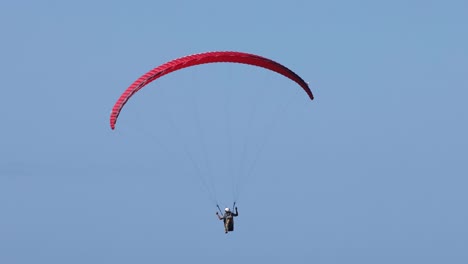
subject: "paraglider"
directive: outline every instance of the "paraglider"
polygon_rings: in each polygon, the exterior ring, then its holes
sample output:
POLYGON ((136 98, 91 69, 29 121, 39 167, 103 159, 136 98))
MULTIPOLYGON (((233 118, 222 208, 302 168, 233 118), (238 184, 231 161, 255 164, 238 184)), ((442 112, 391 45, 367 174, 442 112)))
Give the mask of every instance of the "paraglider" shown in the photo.
MULTIPOLYGON (((303 80, 300 76, 288 68, 277 62, 267 58, 257 55, 248 53, 231 51, 214 51, 190 55, 172 60, 152 69, 133 82, 120 96, 113 106, 110 116, 110 125, 111 129, 115 129, 117 120, 124 106, 134 94, 150 83, 163 76, 175 71, 194 66, 211 63, 237 63, 260 67, 277 73, 288 78, 298 84, 306 93, 310 100, 315 99, 309 87, 308 83, 303 80)), ((231 212, 230 208, 226 208, 224 212, 216 213, 219 220, 223 220, 225 233, 230 232, 234 230, 234 217, 238 217, 238 211, 234 201, 233 209, 235 209, 235 213, 231 212)))

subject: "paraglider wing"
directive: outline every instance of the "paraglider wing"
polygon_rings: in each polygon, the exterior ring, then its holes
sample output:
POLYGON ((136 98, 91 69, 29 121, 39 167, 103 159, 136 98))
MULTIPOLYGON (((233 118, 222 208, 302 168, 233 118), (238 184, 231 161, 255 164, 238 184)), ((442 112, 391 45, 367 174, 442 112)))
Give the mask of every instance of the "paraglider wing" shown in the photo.
POLYGON ((112 110, 110 118, 110 125, 113 130, 121 110, 126 103, 132 96, 132 95, 151 82, 165 75, 180 69, 202 64, 222 62, 229 63, 238 63, 251 65, 265 68, 278 73, 294 81, 301 86, 308 95, 311 100, 315 99, 307 83, 298 75, 286 67, 274 61, 267 58, 252 54, 240 52, 226 51, 216 51, 190 55, 173 60, 163 64, 151 70, 139 78, 127 88, 117 101, 112 110))

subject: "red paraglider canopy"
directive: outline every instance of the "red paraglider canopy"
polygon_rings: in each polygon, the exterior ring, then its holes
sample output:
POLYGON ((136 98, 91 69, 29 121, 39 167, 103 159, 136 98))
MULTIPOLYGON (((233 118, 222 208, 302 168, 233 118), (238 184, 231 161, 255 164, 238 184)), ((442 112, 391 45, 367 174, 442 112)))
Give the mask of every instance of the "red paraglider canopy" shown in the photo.
POLYGON ((315 99, 307 83, 298 75, 286 67, 270 59, 256 55, 242 52, 224 51, 216 51, 190 55, 173 60, 163 64, 151 70, 139 78, 124 91, 113 107, 110 118, 110 125, 113 130, 115 128, 115 124, 122 108, 132 96, 132 95, 151 82, 165 75, 180 69, 203 64, 220 62, 231 63, 238 63, 251 65, 265 68, 278 73, 294 81, 301 86, 308 95, 311 100, 315 99))

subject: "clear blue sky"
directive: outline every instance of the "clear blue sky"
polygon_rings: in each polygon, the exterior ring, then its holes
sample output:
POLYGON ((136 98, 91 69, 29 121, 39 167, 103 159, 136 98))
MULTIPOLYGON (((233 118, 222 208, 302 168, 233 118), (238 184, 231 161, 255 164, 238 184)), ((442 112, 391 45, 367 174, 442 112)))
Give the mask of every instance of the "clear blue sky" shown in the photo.
POLYGON ((0 2, 1 135, 0 140, 0 263, 183 263, 251 262, 286 263, 468 263, 468 176, 468 1, 246 1, 17 1, 0 2), (239 65, 206 65, 173 74, 151 84, 126 105, 114 132, 109 128, 109 113, 116 99, 132 81, 150 69, 175 57, 212 50, 234 50, 254 53, 278 60, 308 80, 317 100, 311 101, 293 82, 270 72, 239 65), (216 197, 224 207, 232 202, 232 177, 241 183, 238 202, 240 215, 236 220, 236 231, 225 236, 221 222, 215 219, 215 208, 204 186, 216 191, 216 197))

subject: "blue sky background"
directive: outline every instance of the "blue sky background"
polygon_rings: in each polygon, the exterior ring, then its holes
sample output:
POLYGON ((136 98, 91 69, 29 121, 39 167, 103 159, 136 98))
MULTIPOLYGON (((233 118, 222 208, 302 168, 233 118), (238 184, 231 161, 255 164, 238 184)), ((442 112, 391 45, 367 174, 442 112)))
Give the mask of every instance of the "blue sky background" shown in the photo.
POLYGON ((0 2, 1 137, 0 144, 0 263, 176 263, 255 262, 286 263, 468 263, 467 161, 468 5, 467 1, 63 1, 18 1, 0 2), (109 113, 116 99, 132 81, 155 66, 180 56, 212 50, 234 50, 255 53, 279 61, 308 80, 317 100, 311 101, 292 81, 265 70, 239 65, 207 65, 181 71, 152 83, 126 105, 114 132, 109 128, 109 113), (233 179, 242 186, 238 199, 240 215, 236 220, 236 231, 226 235, 214 214, 216 209, 205 187, 211 187, 222 206, 232 203, 233 179))

